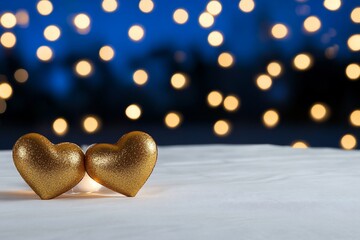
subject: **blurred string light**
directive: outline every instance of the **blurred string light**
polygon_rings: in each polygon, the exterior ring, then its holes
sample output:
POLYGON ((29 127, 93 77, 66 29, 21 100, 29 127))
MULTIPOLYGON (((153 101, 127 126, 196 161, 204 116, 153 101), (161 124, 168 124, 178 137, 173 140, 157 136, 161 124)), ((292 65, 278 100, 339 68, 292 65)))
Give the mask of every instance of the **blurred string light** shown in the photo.
POLYGON ((55 25, 49 25, 49 26, 45 28, 43 34, 45 38, 49 41, 57 41, 55 40, 59 39, 60 35, 61 35, 61 31, 59 27, 55 25))
POLYGON ((296 141, 292 143, 292 148, 303 149, 305 149, 309 147, 309 144, 307 142, 300 140, 296 141))
POLYGON ((353 9, 350 16, 351 20, 355 23, 360 23, 360 7, 357 7, 353 9))
POLYGON ((178 24, 184 24, 188 21, 189 15, 187 11, 184 9, 180 8, 176 10, 175 10, 173 14, 173 20, 178 24))
POLYGON ((239 9, 244 12, 247 13, 252 12, 254 10, 255 6, 255 2, 252 0, 240 0, 240 1, 238 5, 239 9))
POLYGON ((270 109, 265 112, 262 117, 263 124, 268 128, 273 128, 277 126, 279 122, 280 118, 278 112, 276 110, 272 109, 270 109))
POLYGON ((351 36, 350 36, 347 42, 347 44, 350 50, 353 51, 359 51, 360 49, 360 34, 355 34, 351 36))
POLYGON ((182 121, 182 115, 180 113, 176 112, 170 112, 168 113, 167 113, 164 119, 165 124, 168 128, 173 129, 179 127, 182 121))
POLYGON ((141 107, 139 105, 135 104, 132 104, 128 106, 125 111, 125 114, 128 118, 132 120, 136 120, 139 119, 142 113, 141 107))
POLYGON ((7 106, 6 101, 4 101, 4 100, 0 98, 0 114, 1 114, 5 113, 7 106))
POLYGON ((140 69, 136 70, 133 74, 133 80, 135 83, 136 84, 140 86, 145 85, 148 80, 148 76, 147 72, 143 69, 140 69))
POLYGON ((0 38, 0 43, 1 43, 3 47, 7 48, 11 48, 15 46, 17 39, 16 41, 16 37, 13 33, 9 32, 6 32, 2 34, 0 38))
POLYGON ((237 110, 240 106, 240 101, 238 97, 234 95, 228 95, 224 100, 223 104, 226 111, 233 112, 237 110))
POLYGON ((331 11, 335 11, 339 9, 340 8, 342 3, 341 4, 341 0, 324 0, 323 4, 325 8, 331 11))
POLYGON ((272 81, 271 77, 265 74, 263 74, 259 75, 256 79, 256 83, 257 87, 261 90, 264 90, 265 91, 270 89, 272 85, 272 81))
POLYGON ((275 61, 274 62, 270 62, 267 66, 267 71, 270 76, 275 77, 279 77, 282 72, 282 67, 280 63, 275 61))
POLYGON ((144 13, 148 13, 152 12, 154 8, 154 4, 152 0, 140 0, 139 3, 139 9, 144 13))
POLYGON ((110 46, 106 45, 106 46, 101 47, 99 51, 99 57, 104 61, 111 61, 114 57, 115 53, 114 49, 110 46))
POLYGON ((285 38, 288 34, 288 29, 284 24, 280 23, 276 24, 272 27, 271 32, 272 36, 277 39, 281 39, 285 38))
POLYGON ((214 133, 218 136, 223 137, 229 135, 231 131, 231 127, 232 129, 230 122, 226 120, 219 120, 214 124, 213 129, 214 133))
POLYGON ((211 14, 207 12, 202 12, 204 13, 201 13, 198 20, 201 27, 202 26, 203 28, 207 28, 211 27, 214 23, 214 18, 212 14, 211 16, 211 14))
POLYGON ((358 109, 359 110, 355 110, 350 114, 349 119, 349 120, 351 124, 352 125, 356 127, 360 127, 360 110, 358 109))
POLYGON ((321 23, 320 19, 316 16, 308 16, 310 17, 306 18, 303 24, 303 27, 306 32, 310 33, 314 33, 318 31, 321 27, 321 23))
POLYGON ((20 83, 23 83, 27 81, 29 76, 27 71, 24 69, 20 68, 15 71, 14 76, 15 80, 20 83))
POLYGON ((30 20, 28 12, 25 10, 21 10, 23 9, 19 10, 18 10, 15 15, 17 24, 22 27, 27 27, 29 24, 29 20, 30 20))
POLYGON ((0 23, 3 27, 8 29, 12 28, 16 25, 17 21, 17 20, 14 14, 9 12, 6 12, 2 14, 0 19, 0 23))
POLYGON ((117 0, 103 0, 102 3, 102 8, 105 12, 109 12, 110 13, 116 11, 118 7, 118 3, 117 0))
POLYGON ((329 59, 334 59, 336 56, 339 49, 339 46, 336 44, 335 44, 332 46, 327 48, 325 52, 325 56, 329 59))
POLYGON ((207 98, 207 102, 210 107, 215 107, 220 106, 223 101, 223 96, 221 92, 217 91, 212 91, 208 94, 207 98))
POLYGON ((296 55, 294 59, 293 60, 293 65, 295 68, 296 69, 302 71, 306 70, 312 66, 312 60, 313 62, 311 55, 307 53, 303 53, 296 55))
POLYGON ((41 46, 37 49, 36 54, 39 60, 43 61, 44 62, 50 61, 51 60, 53 56, 53 52, 51 48, 47 46, 41 46))
POLYGON ((144 28, 142 26, 138 25, 134 25, 130 27, 128 31, 128 35, 130 39, 136 42, 137 42, 143 39, 143 38, 145 34, 144 28))
POLYGON ((213 1, 209 1, 206 7, 207 12, 214 16, 216 16, 220 14, 222 10, 222 6, 220 1, 212 0, 213 1))
POLYGON ((208 42, 211 46, 216 47, 220 46, 223 42, 224 38, 222 33, 218 31, 213 31, 209 33, 208 38, 208 42))
POLYGON ((100 129, 100 121, 98 117, 93 115, 88 115, 90 116, 86 116, 83 120, 83 129, 88 133, 94 133, 100 129))
POLYGON ((53 9, 53 5, 52 5, 51 1, 47 0, 40 0, 37 4, 37 10, 41 15, 46 16, 52 13, 53 9))
POLYGON ((359 79, 360 75, 360 66, 358 64, 354 63, 350 64, 346 67, 346 68, 345 72, 347 76, 350 80, 355 80, 359 79))
POLYGON ((76 15, 73 20, 73 23, 76 28, 78 33, 83 34, 87 34, 90 30, 91 19, 90 18, 87 14, 83 13, 80 13, 76 15))
POLYGON ((171 79, 171 83, 172 87, 179 90, 182 89, 186 88, 189 84, 189 79, 187 75, 183 73, 176 73, 172 75, 171 79))
POLYGON ((83 77, 87 77, 91 75, 93 71, 93 69, 92 65, 89 60, 85 60, 85 59, 77 62, 75 66, 75 71, 78 76, 83 77))
POLYGON ((218 63, 221 67, 226 68, 227 68, 231 67, 234 63, 234 58, 232 54, 228 52, 225 52, 221 53, 218 57, 218 63))
POLYGON ((68 125, 67 121, 63 118, 57 118, 53 123, 52 127, 55 134, 59 136, 62 136, 66 134, 68 130, 68 125))
POLYGON ((0 98, 5 100, 10 98, 12 96, 13 92, 13 90, 10 84, 6 83, 1 83, 0 86, 0 98))
POLYGON ((343 136, 340 141, 340 145, 343 149, 348 150, 350 150, 356 148, 357 144, 357 141, 354 135, 350 134, 347 134, 343 136))
POLYGON ((330 116, 330 112, 329 108, 326 104, 322 103, 317 103, 313 105, 310 110, 310 116, 314 121, 318 122, 322 122, 326 121, 329 117, 330 116))

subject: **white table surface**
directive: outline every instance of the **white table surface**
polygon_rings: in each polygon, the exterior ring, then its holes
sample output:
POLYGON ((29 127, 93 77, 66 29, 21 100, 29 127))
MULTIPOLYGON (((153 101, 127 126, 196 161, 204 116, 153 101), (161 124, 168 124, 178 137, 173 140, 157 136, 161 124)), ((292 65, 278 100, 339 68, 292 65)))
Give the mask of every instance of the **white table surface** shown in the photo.
POLYGON ((268 240, 315 239, 342 239, 360 239, 360 152, 329 149, 297 149, 266 145, 205 145, 207 146, 160 147, 158 163, 151 177, 135 198, 127 198, 103 188, 96 193, 67 193, 53 200, 40 200, 27 186, 17 172, 13 164, 10 151, 0 151, 0 240, 17 239, 87 239, 264 239, 268 240))

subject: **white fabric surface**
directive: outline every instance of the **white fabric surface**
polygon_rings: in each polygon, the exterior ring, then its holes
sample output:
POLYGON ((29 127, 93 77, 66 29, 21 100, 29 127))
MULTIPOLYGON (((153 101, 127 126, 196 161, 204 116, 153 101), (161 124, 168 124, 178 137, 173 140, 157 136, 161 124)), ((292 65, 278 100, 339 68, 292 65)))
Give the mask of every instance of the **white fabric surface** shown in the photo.
POLYGON ((360 239, 360 152, 329 149, 293 149, 286 147, 263 145, 208 145, 199 146, 160 147, 158 163, 151 177, 135 198, 127 198, 103 188, 96 193, 67 193, 54 200, 40 200, 25 184, 13 165, 10 151, 0 152, 0 239, 87 239, 241 239, 287 239, 325 240, 338 239, 360 239))

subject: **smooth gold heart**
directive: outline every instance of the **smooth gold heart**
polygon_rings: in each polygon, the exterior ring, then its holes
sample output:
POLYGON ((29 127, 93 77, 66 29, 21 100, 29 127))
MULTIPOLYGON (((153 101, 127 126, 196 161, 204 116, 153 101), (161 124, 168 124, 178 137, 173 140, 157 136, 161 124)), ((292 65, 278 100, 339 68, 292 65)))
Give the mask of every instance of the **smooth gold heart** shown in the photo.
POLYGON ((86 170, 90 177, 107 188, 133 198, 145 183, 151 174, 155 166, 157 159, 157 146, 152 137, 143 132, 135 131, 124 135, 120 138, 116 144, 95 144, 88 149, 85 155, 85 164, 86 170))
POLYGON ((62 143, 55 145, 42 135, 34 133, 30 133, 23 136, 16 142, 13 148, 13 158, 15 166, 25 181, 41 199, 49 199, 54 198, 69 190, 79 183, 84 176, 85 172, 84 159, 84 154, 80 147, 71 143, 62 143))

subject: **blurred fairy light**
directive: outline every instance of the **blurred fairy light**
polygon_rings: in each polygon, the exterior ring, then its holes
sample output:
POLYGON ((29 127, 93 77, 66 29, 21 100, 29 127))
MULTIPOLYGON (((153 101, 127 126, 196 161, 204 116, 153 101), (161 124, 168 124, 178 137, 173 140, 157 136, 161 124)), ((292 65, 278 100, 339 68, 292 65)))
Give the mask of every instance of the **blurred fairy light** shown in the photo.
POLYGON ((300 140, 296 141, 292 143, 292 148, 303 149, 305 149, 309 147, 309 144, 307 142, 300 140))
POLYGON ((24 69, 20 69, 22 68, 18 69, 17 69, 14 74, 14 77, 17 82, 22 83, 26 82, 27 81, 29 76, 27 71, 24 69))
POLYGON ((0 23, 3 27, 8 29, 12 28, 16 25, 17 21, 17 20, 14 14, 9 12, 5 12, 5 13, 1 15, 0 22, 0 23))
POLYGON ((99 57, 104 61, 111 61, 114 57, 115 53, 113 48, 110 46, 106 45, 102 47, 101 48, 99 51, 99 57))
POLYGON ((21 10, 17 11, 15 15, 17 23, 19 26, 26 27, 29 25, 29 15, 27 11, 25 10, 21 10))
POLYGON ((171 84, 173 88, 178 89, 178 90, 183 89, 187 87, 189 83, 188 76, 183 73, 176 73, 172 75, 171 80, 171 84))
POLYGON ((341 4, 341 0, 324 0, 323 4, 325 8, 331 11, 335 11, 339 9, 340 8, 342 3, 341 4))
POLYGON ((165 126, 171 129, 173 129, 179 127, 182 121, 182 115, 180 113, 176 112, 171 112, 167 113, 164 119, 165 126))
POLYGON ((91 116, 86 116, 83 120, 83 129, 88 133, 94 133, 99 130, 100 126, 100 121, 97 116, 89 115, 91 116))
POLYGON ((152 12, 154 8, 154 4, 152 0, 140 0, 139 3, 139 9, 144 13, 148 13, 152 12))
POLYGON ((53 123, 52 127, 55 134, 59 136, 62 136, 66 134, 68 130, 68 125, 67 121, 63 118, 57 118, 53 123))
POLYGON ((277 126, 279 122, 280 118, 278 112, 276 110, 272 109, 268 110, 263 114, 262 120, 264 125, 268 128, 273 128, 277 126))
POLYGON ((226 68, 227 68, 231 67, 234 63, 234 58, 232 54, 228 52, 225 52, 221 53, 218 57, 218 63, 221 67, 226 68))
POLYGON ((302 71, 306 70, 310 67, 311 67, 313 61, 311 56, 307 53, 303 53, 296 55, 294 59, 293 60, 293 65, 295 68, 296 69, 302 71))
POLYGON ((321 27, 321 23, 320 19, 316 16, 308 16, 310 17, 306 18, 303 24, 303 26, 304 30, 310 33, 313 33, 318 31, 321 27))
POLYGON ((343 149, 348 150, 350 150, 356 148, 357 144, 357 141, 354 135, 350 134, 346 134, 341 138, 340 143, 340 145, 343 149))
POLYGON ((281 39, 285 38, 288 34, 288 29, 284 24, 280 23, 276 24, 272 27, 271 32, 272 36, 277 39, 281 39))
POLYGON ((73 20, 73 23, 76 28, 78 33, 83 34, 87 34, 90 30, 91 19, 90 18, 87 14, 83 13, 80 13, 76 15, 73 20))
POLYGON ((223 101, 223 94, 222 96, 221 92, 217 91, 213 91, 209 93, 207 97, 207 101, 209 106, 212 107, 216 107, 220 105, 223 101))
POLYGON ((102 9, 106 12, 110 12, 108 13, 116 11, 117 7, 118 9, 118 4, 117 0, 103 0, 102 3, 102 9))
POLYGON ((336 44, 335 44, 332 46, 327 48, 325 52, 325 56, 329 59, 334 59, 336 56, 338 52, 339 48, 340 47, 336 44))
POLYGON ((231 125, 229 121, 225 120, 219 120, 214 124, 213 129, 214 132, 217 136, 224 137, 230 134, 231 130, 231 125))
POLYGON ((132 120, 136 120, 139 119, 142 113, 142 111, 139 105, 135 104, 132 104, 130 105, 126 108, 125 113, 128 118, 132 120))
POLYGON ((184 9, 180 8, 176 10, 175 10, 173 14, 173 20, 178 24, 184 24, 188 21, 189 15, 187 11, 184 9))
POLYGON ((143 69, 140 69, 136 70, 133 74, 133 80, 135 83, 136 84, 140 86, 146 84, 146 83, 148 80, 148 76, 147 72, 143 69))
POLYGON ((10 98, 12 96, 13 92, 13 90, 10 84, 6 83, 1 83, 0 86, 0 98, 5 100, 10 98))
POLYGON ((267 71, 270 76, 275 77, 281 76, 280 75, 282 71, 282 67, 280 63, 275 61, 274 62, 270 62, 267 66, 267 71))
POLYGON ((350 80, 355 80, 359 79, 360 75, 360 66, 358 64, 354 63, 350 64, 346 67, 346 68, 345 72, 347 76, 350 80))
POLYGON ((59 27, 55 25, 51 25, 47 26, 44 30, 43 34, 45 38, 49 41, 57 41, 55 40, 59 39, 60 35, 61 35, 61 31, 59 27))
POLYGON ((41 46, 37 49, 36 54, 39 60, 46 62, 51 60, 53 56, 53 52, 51 48, 47 46, 41 46))
POLYGON ((355 23, 360 23, 360 7, 357 7, 353 9, 350 16, 352 21, 355 23))
POLYGON ((355 110, 350 114, 349 119, 349 120, 351 124, 352 125, 356 127, 360 127, 360 110, 358 109, 359 110, 355 110))
POLYGON ((252 12, 254 10, 255 6, 255 2, 252 0, 240 0, 240 1, 238 5, 239 9, 244 12, 247 13, 252 12))
POLYGON ((75 66, 75 71, 78 76, 83 77, 87 77, 91 75, 93 71, 93 69, 92 65, 89 60, 81 60, 77 62, 75 66))
POLYGON ((232 112, 238 110, 238 109, 240 105, 240 101, 238 97, 234 95, 228 95, 224 100, 223 104, 226 111, 232 112))
POLYGON ((6 32, 2 34, 0 38, 0 42, 3 46, 3 47, 7 48, 11 48, 15 46, 17 39, 16 41, 16 37, 13 33, 9 32, 6 32))
POLYGON ((322 122, 326 121, 329 117, 330 116, 330 112, 329 108, 326 104, 322 103, 317 103, 313 105, 310 110, 310 116, 314 121, 318 122, 322 122))
POLYGON ((204 13, 201 13, 198 20, 200 25, 204 28, 208 28, 212 26, 214 23, 214 18, 212 14, 211 16, 211 14, 207 12, 202 12, 204 13))
POLYGON ((47 0, 40 0, 37 5, 37 9, 39 13, 40 14, 44 16, 46 16, 52 13, 53 9, 53 5, 52 5, 51 1, 47 0))
POLYGON ((213 31, 209 33, 208 38, 208 43, 212 46, 216 47, 220 46, 223 42, 224 38, 222 33, 218 31, 213 31))
POLYGON ((0 98, 0 114, 1 114, 5 113, 7 106, 6 101, 5 101, 0 98))
POLYGON ((128 31, 128 35, 130 38, 132 40, 136 42, 142 40, 145 34, 144 28, 142 26, 138 25, 134 25, 130 27, 128 31))
POLYGON ((353 51, 359 51, 360 49, 360 34, 355 34, 351 36, 350 36, 347 42, 347 44, 350 50, 353 51))
POLYGON ((216 0, 212 0, 210 1, 209 1, 206 7, 207 13, 208 11, 211 15, 216 16, 220 14, 222 10, 222 7, 221 2, 220 2, 216 0))
POLYGON ((256 83, 257 87, 261 90, 264 90, 265 91, 270 89, 272 85, 272 81, 271 77, 265 74, 263 74, 259 75, 256 79, 256 83))

